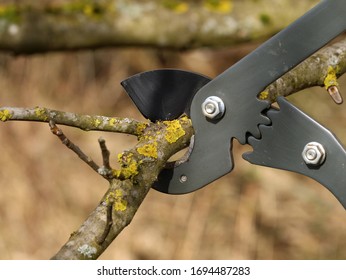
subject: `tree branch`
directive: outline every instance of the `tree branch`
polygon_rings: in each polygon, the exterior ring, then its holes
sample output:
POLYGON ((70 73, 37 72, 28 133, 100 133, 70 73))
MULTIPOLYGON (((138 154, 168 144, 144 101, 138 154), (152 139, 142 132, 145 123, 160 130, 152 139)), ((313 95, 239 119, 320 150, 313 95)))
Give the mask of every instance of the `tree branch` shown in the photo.
POLYGON ((49 121, 49 125, 52 133, 57 136, 64 145, 78 155, 79 158, 87 164, 95 171, 101 175, 104 173, 100 172, 99 173, 100 167, 89 157, 76 145, 69 139, 66 136, 61 129, 57 127, 53 120, 49 121))
POLYGON ((168 160, 175 152, 180 150, 187 146, 193 134, 191 122, 187 117, 183 117, 178 120, 161 122, 149 125, 145 130, 138 143, 134 148, 119 155, 119 161, 121 168, 117 174, 122 174, 122 179, 114 179, 110 180, 110 187, 95 210, 90 215, 80 228, 72 234, 68 241, 52 259, 96 259, 131 221, 152 185, 157 179, 160 172, 168 160))
POLYGON ((128 118, 122 118, 91 115, 83 115, 75 113, 64 112, 41 107, 29 108, 7 107, 0 107, 0 120, 3 121, 17 120, 22 121, 28 121, 47 122, 52 121, 56 124, 64 125, 78 128, 87 131, 99 131, 123 133, 132 135, 139 136, 147 124, 128 118))
POLYGON ((109 160, 110 156, 110 153, 106 146, 105 141, 104 139, 100 138, 98 139, 99 143, 102 154, 103 162, 103 166, 108 169, 111 169, 109 160))
POLYGON ((293 0, 257 0, 255 6, 252 0, 235 1, 229 0, 108 0, 91 0, 61 1, 57 3, 43 5, 34 1, 22 1, 16 4, 0 5, 0 50, 23 54, 61 50, 93 48, 117 46, 152 46, 165 48, 184 49, 206 46, 224 46, 270 36, 283 28, 310 9, 318 0, 305 1, 293 0))

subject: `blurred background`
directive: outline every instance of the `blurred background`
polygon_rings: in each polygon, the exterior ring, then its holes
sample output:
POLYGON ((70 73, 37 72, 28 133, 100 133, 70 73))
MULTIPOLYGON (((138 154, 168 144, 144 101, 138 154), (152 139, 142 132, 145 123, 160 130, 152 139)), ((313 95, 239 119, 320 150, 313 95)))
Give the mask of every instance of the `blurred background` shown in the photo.
MULTIPOLYGON (((235 170, 231 173, 195 193, 178 196, 170 196, 151 190, 131 223, 102 255, 100 259, 346 259, 346 214, 344 209, 328 190, 310 179, 293 173, 250 165, 240 157, 242 153, 252 148, 234 143, 235 170)), ((59 250, 71 233, 79 227, 88 215, 97 205, 108 187, 108 183, 95 173, 52 135, 47 124, 18 122, 7 122, 0 125, 0 259, 47 259, 59 250)), ((92 114, 143 119, 121 87, 120 81, 138 72, 161 68, 178 68, 198 72, 213 78, 255 48, 262 42, 248 42, 234 47, 180 51, 134 48, 103 49, 91 51, 59 52, 26 56, 14 56, 4 53, 0 53, 0 106, 43 107, 86 114, 92 114)), ((345 143, 346 105, 336 106, 323 88, 313 88, 289 97, 290 101, 330 129, 345 143)), ((96 161, 101 163, 101 156, 97 141, 98 137, 103 137, 112 153, 111 158, 114 164, 117 154, 137 143, 134 136, 95 132, 84 132, 73 128, 61 127, 68 137, 96 161)), ((346 92, 346 76, 339 79, 341 91, 346 92)))

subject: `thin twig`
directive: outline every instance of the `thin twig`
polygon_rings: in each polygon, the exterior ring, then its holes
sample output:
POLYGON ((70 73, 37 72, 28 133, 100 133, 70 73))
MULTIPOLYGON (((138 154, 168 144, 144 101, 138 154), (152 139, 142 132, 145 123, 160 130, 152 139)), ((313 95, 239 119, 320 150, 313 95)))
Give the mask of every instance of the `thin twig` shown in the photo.
MULTIPOLYGON (((106 225, 104 231, 100 237, 98 238, 97 239, 97 243, 100 245, 102 245, 106 239, 110 231, 113 224, 112 211, 113 213, 113 205, 114 201, 112 200, 110 200, 106 206, 107 207, 107 211, 106 220, 107 218, 106 225)), ((107 202, 102 202, 105 203, 107 202)))
POLYGON ((106 169, 110 170, 112 169, 110 165, 110 152, 107 147, 106 145, 106 141, 102 138, 100 138, 98 139, 102 154, 103 164, 103 165, 106 169))
POLYGON ((42 107, 29 108, 11 107, 0 107, 0 120, 4 122, 7 121, 30 121, 43 122, 47 123, 52 119, 56 125, 64 125, 78 128, 85 131, 102 131, 122 133, 138 136, 141 132, 140 128, 143 127, 144 123, 130 118, 123 118, 94 115, 85 115, 69 112, 65 112, 42 107))
POLYGON ((81 149, 65 136, 65 135, 60 128, 59 129, 53 120, 49 121, 49 125, 52 133, 58 137, 64 145, 70 149, 76 154, 77 154, 79 158, 87 164, 95 171, 98 173, 100 168, 93 160, 84 153, 81 149))
POLYGON ((100 147, 102 155, 103 163, 103 165, 99 168, 98 173, 104 177, 104 178, 111 179, 113 178, 113 174, 112 169, 110 165, 110 152, 107 147, 106 145, 106 141, 102 138, 99 138, 98 140, 100 147))

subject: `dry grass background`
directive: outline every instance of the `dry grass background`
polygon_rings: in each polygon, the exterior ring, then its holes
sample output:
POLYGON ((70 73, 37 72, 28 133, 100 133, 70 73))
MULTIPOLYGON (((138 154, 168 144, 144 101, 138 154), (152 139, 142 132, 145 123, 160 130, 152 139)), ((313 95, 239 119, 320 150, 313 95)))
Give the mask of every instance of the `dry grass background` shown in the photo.
MULTIPOLYGON (((228 175, 197 192, 181 196, 171 196, 151 191, 132 222, 103 255, 101 259, 346 259, 346 214, 343 208, 325 188, 309 179, 292 173, 250 165, 241 159, 241 153, 250 149, 235 143, 235 157, 236 167, 233 173, 228 175)), ((97 204, 106 190, 107 182, 95 174, 51 134, 47 125, 38 123, 7 122, 0 125, 0 259, 47 259, 57 251, 97 204)), ((44 54, 27 57, 0 55, 0 100, 2 106, 21 106, 32 107, 38 105, 61 110, 83 113, 142 118, 119 85, 121 80, 137 72, 164 67, 176 67, 199 72, 213 77, 251 50, 255 45, 249 45, 223 50, 203 50, 178 53, 138 49, 120 49, 44 54)), ((344 126, 346 119, 345 105, 336 106, 322 89, 313 89, 294 96, 291 100, 332 129, 345 143, 346 137, 344 126)), ((97 162, 101 159, 97 141, 100 136, 105 138, 112 153, 113 165, 118 153, 134 144, 137 139, 129 136, 95 132, 84 132, 74 129, 62 127, 65 133, 97 162)), ((341 82, 346 89, 346 80, 344 76, 341 82)))

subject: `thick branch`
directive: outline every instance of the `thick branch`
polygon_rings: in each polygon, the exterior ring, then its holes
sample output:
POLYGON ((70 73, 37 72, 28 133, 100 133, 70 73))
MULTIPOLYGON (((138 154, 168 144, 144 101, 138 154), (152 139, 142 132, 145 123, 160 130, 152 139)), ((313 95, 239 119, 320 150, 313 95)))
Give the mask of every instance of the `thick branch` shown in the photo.
POLYGON ((110 187, 98 206, 90 215, 80 228, 72 234, 69 240, 52 259, 96 259, 109 245, 116 237, 131 221, 152 185, 156 180, 160 172, 165 165, 168 159, 176 152, 187 146, 193 133, 192 125, 188 118, 183 117, 178 120, 170 122, 163 122, 152 124, 146 128, 137 145, 132 149, 123 153, 118 157, 122 168, 115 173, 121 174, 122 179, 114 179, 110 180, 110 187), (110 210, 112 215, 110 221, 110 210))
POLYGON ((205 46, 223 46, 270 36, 283 28, 310 9, 315 4, 320 1, 314 0, 309 1, 289 0, 259 0, 255 3, 251 0, 236 1, 230 0, 107 0, 87 1, 83 0, 43 5, 34 1, 26 1, 20 4, 0 6, 0 49, 17 53, 32 53, 59 50, 64 50, 118 46, 150 46, 180 49, 184 49, 205 46))

